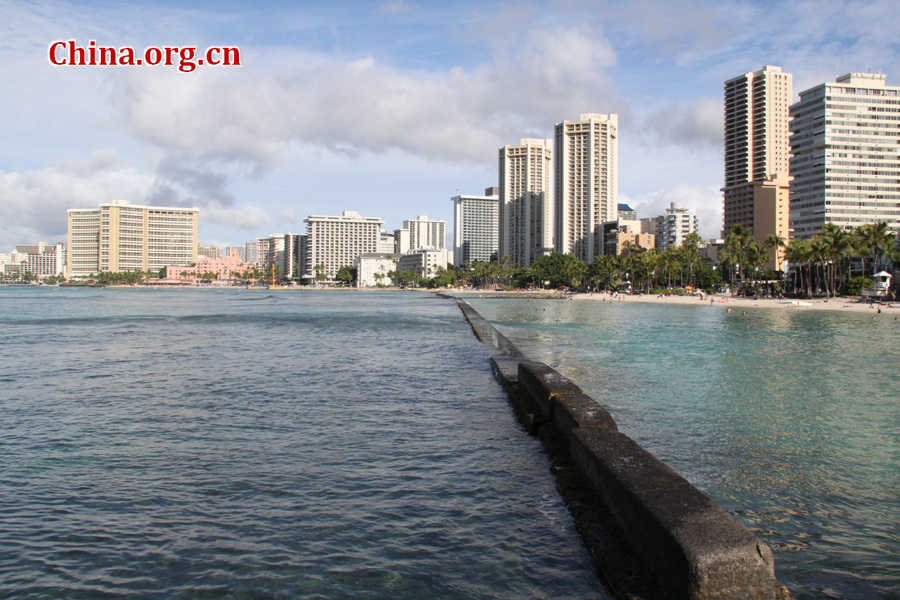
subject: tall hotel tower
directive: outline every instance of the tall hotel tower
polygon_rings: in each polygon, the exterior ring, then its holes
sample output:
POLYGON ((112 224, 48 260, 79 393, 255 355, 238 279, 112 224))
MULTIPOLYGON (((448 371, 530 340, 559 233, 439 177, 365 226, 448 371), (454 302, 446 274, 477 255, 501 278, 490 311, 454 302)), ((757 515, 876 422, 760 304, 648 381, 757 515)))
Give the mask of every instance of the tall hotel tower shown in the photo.
POLYGON ((459 195, 452 198, 454 205, 454 265, 458 267, 475 261, 486 262, 498 260, 499 204, 499 187, 486 188, 484 196, 468 195, 459 195))
MULTIPOLYGON (((724 236, 738 223, 752 230, 756 241, 761 245, 770 234, 775 233, 786 241, 789 235, 789 110, 792 94, 792 75, 781 71, 778 66, 765 66, 762 70, 742 75, 725 82, 725 186, 722 190, 724 194, 724 236)), ((783 270, 783 250, 770 260, 769 268, 783 270)))
POLYGON ((166 266, 187 266, 198 261, 198 208, 157 207, 134 205, 122 200, 102 204, 96 209, 68 209, 68 252, 67 277, 85 276, 102 272, 157 271, 166 266))
POLYGON ((618 119, 616 114, 582 114, 579 121, 565 121, 555 126, 554 168, 555 186, 555 249, 561 253, 573 255, 587 263, 592 263, 595 257, 603 254, 602 223, 617 220, 617 129, 618 119))
POLYGON ((522 139, 520 145, 499 148, 499 201, 500 209, 499 220, 499 257, 506 256, 512 264, 528 267, 540 257, 553 251, 553 244, 551 224, 552 209, 550 199, 552 164, 552 140, 536 139, 522 139))
POLYGON ((887 222, 893 231, 900 231, 900 87, 886 86, 884 74, 852 73, 838 78, 835 83, 824 83, 802 92, 799 101, 791 107, 791 169, 793 180, 791 185, 790 220, 794 238, 806 239, 821 231, 825 223, 832 222, 845 229, 879 221, 887 222))
POLYGON ((311 215, 303 221, 308 225, 303 261, 305 266, 301 266, 302 277, 311 281, 318 273, 316 267, 321 267, 321 272, 329 278, 333 278, 342 266, 353 266, 359 256, 368 253, 374 253, 378 251, 381 227, 385 222, 379 218, 360 216, 357 211, 343 211, 342 216, 331 216, 311 215))

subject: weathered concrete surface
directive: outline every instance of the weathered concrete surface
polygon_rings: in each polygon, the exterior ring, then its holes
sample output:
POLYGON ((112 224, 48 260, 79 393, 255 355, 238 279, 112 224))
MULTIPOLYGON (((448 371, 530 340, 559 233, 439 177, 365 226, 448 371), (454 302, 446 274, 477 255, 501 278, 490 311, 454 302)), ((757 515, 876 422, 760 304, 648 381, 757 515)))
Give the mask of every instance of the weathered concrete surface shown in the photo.
POLYGON ((598 567, 617 596, 624 598, 673 598, 694 600, 791 599, 789 592, 775 580, 771 550, 707 496, 618 430, 613 417, 575 384, 544 363, 528 361, 516 347, 468 305, 459 302, 477 337, 492 351, 492 369, 509 396, 519 418, 528 431, 539 436, 549 451, 558 486, 598 567))
POLYGON ((525 358, 523 354, 504 336, 498 331, 469 305, 459 300, 458 305, 466 317, 476 336, 480 340, 487 346, 502 355, 513 358, 525 358))
POLYGON ((620 433, 595 429, 575 429, 569 441, 573 459, 601 496, 629 541, 648 567, 656 571, 678 598, 705 599, 768 599, 781 597, 783 590, 774 577, 774 565, 770 549, 704 494, 628 437, 620 433))

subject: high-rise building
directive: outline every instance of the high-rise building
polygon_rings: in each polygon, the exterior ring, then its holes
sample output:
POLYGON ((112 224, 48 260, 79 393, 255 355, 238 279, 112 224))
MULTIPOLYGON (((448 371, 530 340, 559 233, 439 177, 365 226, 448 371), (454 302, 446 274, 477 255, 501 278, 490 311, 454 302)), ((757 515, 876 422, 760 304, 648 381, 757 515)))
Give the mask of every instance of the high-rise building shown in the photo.
MULTIPOLYGON (((739 224, 752 230, 755 240, 761 245, 773 232, 786 241, 789 236, 789 173, 790 169, 789 112, 792 96, 792 75, 781 71, 778 66, 766 66, 759 71, 745 74, 724 82, 725 116, 724 126, 725 154, 724 227, 723 235, 727 234, 735 224, 739 224)), ((781 270, 783 266, 783 251, 779 250, 769 263, 769 268, 781 270)))
POLYGON ((616 114, 590 114, 582 114, 579 121, 564 121, 555 125, 554 154, 555 249, 561 253, 573 255, 587 263, 593 263, 594 257, 602 254, 602 226, 604 222, 617 220, 617 173, 618 169, 617 154, 618 118, 616 114))
POLYGON ((393 253, 398 254, 403 254, 410 251, 411 247, 410 242, 410 233, 409 229, 398 229, 394 231, 394 248, 393 253))
POLYGON ((304 222, 308 224, 306 259, 306 265, 303 270, 303 279, 312 280, 320 272, 332 280, 342 266, 354 267, 357 257, 365 253, 377 253, 383 219, 360 216, 357 211, 343 211, 342 216, 326 216, 310 215, 304 222))
POLYGON ((475 261, 486 262, 498 259, 499 241, 499 189, 496 187, 486 188, 484 195, 457 195, 452 198, 454 205, 454 265, 458 267, 475 261))
POLYGON ((671 247, 677 247, 682 245, 686 236, 692 233, 697 233, 697 217, 684 207, 682 202, 671 202, 669 208, 665 209, 665 214, 658 216, 656 220, 656 248, 661 251, 671 247))
POLYGON ((419 215, 416 219, 403 221, 403 229, 409 230, 409 250, 428 249, 446 249, 446 243, 445 239, 446 229, 446 222, 442 220, 435 221, 429 220, 426 215, 419 215))
POLYGON ((637 212, 633 209, 627 204, 619 203, 617 206, 618 219, 624 221, 638 221, 637 212))
POLYGON ((198 257, 221 258, 224 256, 221 247, 203 244, 201 242, 198 246, 198 257))
POLYGON ((379 246, 378 253, 389 254, 394 253, 395 240, 395 236, 393 232, 381 231, 379 235, 379 246))
POLYGON ((553 251, 551 190, 552 178, 552 141, 543 139, 522 139, 519 145, 510 145, 499 148, 499 256, 507 257, 510 263, 528 267, 540 257, 553 251))
POLYGON ((65 274, 67 252, 64 244, 60 242, 54 245, 42 242, 36 244, 16 245, 15 251, 9 254, 0 254, 0 277, 4 274, 20 273, 21 274, 30 273, 40 280, 53 276, 59 276, 65 274))
POLYGON ((68 237, 69 259, 67 265, 67 277, 85 276, 102 272, 143 271, 157 271, 167 266, 186 266, 197 262, 198 208, 157 207, 132 205, 124 200, 101 204, 98 209, 68 209, 68 237))
POLYGON ((886 85, 886 75, 869 73, 851 73, 838 78, 835 83, 824 83, 800 93, 800 100, 790 107, 791 120, 791 157, 790 224, 793 238, 806 239, 821 231, 825 223, 831 222, 847 230, 864 224, 882 221, 887 222, 893 231, 900 231, 900 102, 900 87, 886 85))
POLYGON ((246 263, 246 246, 226 246, 224 255, 227 257, 231 255, 235 251, 241 261, 246 263))
POLYGON ((277 270, 282 278, 292 280, 301 278, 304 264, 303 244, 305 236, 291 233, 277 233, 266 237, 257 239, 255 254, 257 258, 255 265, 263 269, 267 278, 277 270))
POLYGON ((254 266, 258 266, 258 242, 255 240, 246 242, 245 247, 245 252, 244 261, 249 265, 254 266))

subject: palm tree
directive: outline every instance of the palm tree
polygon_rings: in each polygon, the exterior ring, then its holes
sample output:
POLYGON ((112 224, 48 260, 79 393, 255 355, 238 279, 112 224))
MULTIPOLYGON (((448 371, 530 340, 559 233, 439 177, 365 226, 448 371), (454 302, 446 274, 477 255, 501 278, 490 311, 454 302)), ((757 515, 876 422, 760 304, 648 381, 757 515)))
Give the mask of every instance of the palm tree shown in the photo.
POLYGON ((867 256, 871 255, 873 258, 872 268, 874 273, 877 268, 878 259, 888 251, 893 235, 887 223, 882 221, 861 226, 854 232, 857 238, 858 246, 867 256))
MULTIPOLYGON (((836 281, 836 271, 843 271, 843 265, 844 259, 852 252, 852 243, 851 236, 844 229, 830 222, 825 224, 821 235, 825 243, 831 263, 831 287, 836 297, 838 289, 836 281)), ((843 276, 841 272, 840 280, 843 281, 843 276)))
POLYGON ((740 279, 740 288, 743 288, 745 272, 746 269, 740 266, 745 262, 747 246, 753 241, 752 230, 740 224, 735 224, 725 239, 725 246, 729 248, 737 262, 740 279))
POLYGON ((830 296, 830 291, 827 278, 825 275, 826 262, 828 257, 829 250, 825 241, 821 234, 815 234, 809 241, 809 246, 812 257, 816 262, 822 265, 823 275, 822 280, 825 286, 826 296, 830 296))
MULTIPOLYGON (((809 244, 806 240, 795 239, 790 241, 785 251, 785 258, 789 265, 793 265, 796 273, 794 291, 797 292, 797 287, 803 290, 803 266, 808 264, 811 259, 811 252, 809 244)), ((812 297, 811 278, 808 273, 806 280, 809 297, 812 297)))
POLYGON ((783 271, 784 253, 782 249, 786 248, 787 242, 780 236, 774 232, 767 236, 763 244, 763 248, 768 251, 774 250, 775 254, 775 271, 783 271))

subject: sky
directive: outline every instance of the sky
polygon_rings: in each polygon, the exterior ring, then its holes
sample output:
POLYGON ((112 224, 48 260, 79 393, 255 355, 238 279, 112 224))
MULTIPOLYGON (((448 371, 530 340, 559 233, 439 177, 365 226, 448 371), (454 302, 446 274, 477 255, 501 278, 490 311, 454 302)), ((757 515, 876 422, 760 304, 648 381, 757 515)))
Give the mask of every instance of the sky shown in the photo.
POLYGON ((57 2, 0 0, 0 253, 18 244, 65 241, 68 208, 92 208, 115 199, 148 205, 200 207, 199 242, 233 246, 274 233, 305 233, 307 215, 337 215, 347 209, 384 220, 388 231, 419 215, 446 220, 452 232, 452 195, 480 193, 497 183, 498 148, 526 137, 552 138, 554 124, 588 113, 619 114, 619 202, 630 204, 642 218, 660 215, 671 202, 680 201, 697 213, 702 238, 718 237, 722 227, 723 141, 723 81, 769 64, 794 74, 794 94, 849 72, 885 72, 888 85, 900 85, 900 6, 896 0, 683 0, 480 2, 393 0, 378 2, 241 2, 231 1, 57 2), (172 66, 54 66, 47 57, 51 42, 73 39, 84 48, 91 39, 99 46, 145 48, 151 46, 239 47, 242 66, 199 66, 189 73, 172 66))

